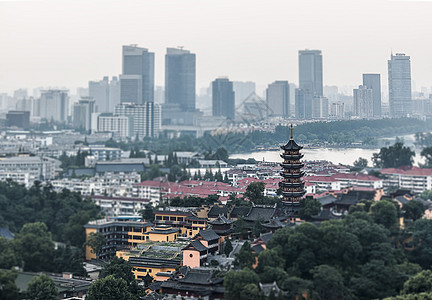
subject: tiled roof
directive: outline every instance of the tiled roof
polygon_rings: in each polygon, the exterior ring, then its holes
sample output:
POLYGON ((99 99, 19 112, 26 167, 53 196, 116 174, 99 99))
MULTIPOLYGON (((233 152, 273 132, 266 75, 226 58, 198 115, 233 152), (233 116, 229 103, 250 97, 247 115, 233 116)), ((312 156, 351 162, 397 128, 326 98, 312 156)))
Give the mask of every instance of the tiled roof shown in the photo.
POLYGON ((250 221, 261 220, 265 222, 269 221, 271 217, 273 217, 276 211, 276 208, 272 207, 268 207, 254 206, 252 208, 244 219, 250 221))
POLYGON ((210 229, 205 229, 207 230, 203 230, 199 231, 198 235, 202 237, 204 240, 209 241, 213 240, 218 239, 221 237, 215 233, 214 230, 210 229))
POLYGON ((208 217, 217 217, 221 215, 227 216, 228 214, 228 208, 225 206, 220 207, 220 206, 215 205, 213 206, 212 206, 208 213, 208 217))
POLYGON ((432 176, 432 169, 430 168, 421 168, 414 166, 402 166, 404 167, 394 168, 386 168, 379 171, 383 174, 397 174, 401 175, 422 176, 432 176))
POLYGON ((196 240, 192 240, 188 246, 183 249, 185 249, 189 247, 193 247, 194 248, 198 251, 200 252, 203 251, 207 250, 208 248, 201 243, 200 241, 196 240))

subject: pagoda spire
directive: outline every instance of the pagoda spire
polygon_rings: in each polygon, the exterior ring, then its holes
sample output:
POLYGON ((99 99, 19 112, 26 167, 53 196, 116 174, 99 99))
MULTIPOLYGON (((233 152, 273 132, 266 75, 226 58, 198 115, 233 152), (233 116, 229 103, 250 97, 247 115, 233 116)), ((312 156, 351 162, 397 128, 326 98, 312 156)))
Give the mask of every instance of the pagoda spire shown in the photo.
POLYGON ((290 140, 293 140, 293 125, 291 122, 290 129, 290 140))

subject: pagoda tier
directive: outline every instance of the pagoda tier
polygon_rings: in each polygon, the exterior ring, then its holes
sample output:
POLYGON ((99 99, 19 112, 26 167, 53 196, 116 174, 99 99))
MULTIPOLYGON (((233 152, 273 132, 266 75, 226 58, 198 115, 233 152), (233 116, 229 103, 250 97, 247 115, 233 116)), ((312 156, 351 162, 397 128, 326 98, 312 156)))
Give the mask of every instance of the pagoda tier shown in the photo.
POLYGON ((301 158, 303 158, 303 154, 300 153, 300 151, 303 147, 300 146, 293 140, 292 126, 291 124, 291 138, 286 145, 281 146, 283 153, 280 155, 283 161, 280 165, 282 169, 281 173, 280 173, 283 178, 279 185, 282 193, 283 199, 284 204, 291 207, 294 212, 299 207, 299 203, 305 193, 304 187, 304 183, 301 178, 306 174, 301 170, 304 166, 304 163, 301 162, 301 158))

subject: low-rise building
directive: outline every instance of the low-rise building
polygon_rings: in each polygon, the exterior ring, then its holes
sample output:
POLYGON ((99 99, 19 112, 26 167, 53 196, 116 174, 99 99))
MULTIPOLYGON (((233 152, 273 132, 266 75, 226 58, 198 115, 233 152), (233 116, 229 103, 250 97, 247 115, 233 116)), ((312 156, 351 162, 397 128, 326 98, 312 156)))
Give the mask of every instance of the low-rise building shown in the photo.
POLYGON ((10 157, 0 160, 0 173, 6 174, 7 173, 12 174, 16 174, 13 176, 23 178, 20 174, 28 174, 28 180, 31 184, 37 180, 50 180, 55 178, 56 171, 56 167, 59 163, 56 159, 44 157, 28 156, 18 156, 16 157, 10 157))
POLYGON ((403 189, 407 189, 412 191, 416 193, 421 193, 427 190, 432 190, 432 169, 428 168, 421 168, 414 166, 403 166, 405 167, 393 168, 386 168, 381 170, 380 173, 386 177, 383 182, 385 188, 393 187, 397 187, 403 189))

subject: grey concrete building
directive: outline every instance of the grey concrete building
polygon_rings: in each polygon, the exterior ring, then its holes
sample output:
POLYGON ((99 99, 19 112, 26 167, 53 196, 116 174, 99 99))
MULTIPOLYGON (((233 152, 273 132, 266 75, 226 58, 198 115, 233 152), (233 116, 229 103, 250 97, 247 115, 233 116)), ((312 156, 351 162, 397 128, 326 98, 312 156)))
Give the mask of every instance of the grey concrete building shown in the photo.
POLYGON ((304 118, 308 119, 312 118, 312 99, 315 97, 323 97, 323 76, 322 55, 320 50, 299 50, 299 88, 303 90, 304 96, 304 118))
POLYGON ((212 82, 212 116, 224 116, 234 121, 235 115, 235 96, 233 88, 233 82, 226 78, 218 78, 212 82))
POLYGON ((410 56, 406 56, 405 54, 398 53, 395 55, 391 54, 391 58, 388 62, 389 97, 390 112, 390 116, 395 117, 401 117, 409 115, 412 113, 411 72, 410 56))
POLYGON ((276 81, 268 85, 266 92, 267 116, 270 117, 280 116, 281 117, 290 117, 290 89, 288 81, 276 81))
POLYGON ((376 117, 381 117, 381 89, 380 74, 363 74, 363 86, 367 87, 368 89, 372 89, 373 93, 373 116, 376 117))
POLYGON ((358 89, 353 89, 353 97, 354 105, 353 110, 354 115, 363 118, 370 118, 374 116, 374 91, 366 86, 359 85, 358 89))

